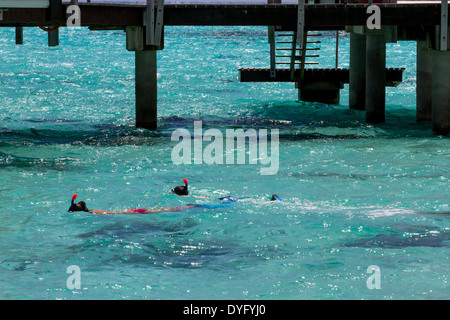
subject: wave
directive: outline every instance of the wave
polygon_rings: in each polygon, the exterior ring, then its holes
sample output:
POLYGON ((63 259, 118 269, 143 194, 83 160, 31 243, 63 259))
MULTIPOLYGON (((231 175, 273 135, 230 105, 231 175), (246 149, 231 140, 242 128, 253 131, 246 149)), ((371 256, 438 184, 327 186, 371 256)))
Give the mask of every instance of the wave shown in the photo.
POLYGON ((0 169, 5 168, 11 167, 22 168, 43 169, 49 169, 61 171, 65 171, 68 164, 69 164, 77 160, 69 157, 57 158, 40 158, 26 157, 0 152, 0 169))

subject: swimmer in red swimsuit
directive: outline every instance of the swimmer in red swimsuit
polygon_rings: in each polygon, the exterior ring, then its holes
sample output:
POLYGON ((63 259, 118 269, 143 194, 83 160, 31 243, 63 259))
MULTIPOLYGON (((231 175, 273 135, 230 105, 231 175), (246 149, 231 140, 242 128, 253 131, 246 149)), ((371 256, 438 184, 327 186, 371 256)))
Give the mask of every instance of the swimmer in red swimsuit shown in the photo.
POLYGON ((190 204, 185 206, 167 207, 157 209, 141 208, 134 208, 121 211, 91 210, 88 209, 85 202, 81 201, 75 204, 74 201, 77 197, 76 193, 72 198, 72 202, 70 207, 68 211, 71 212, 82 211, 97 214, 148 214, 162 212, 177 212, 181 210, 193 208, 199 206, 194 204, 190 204))

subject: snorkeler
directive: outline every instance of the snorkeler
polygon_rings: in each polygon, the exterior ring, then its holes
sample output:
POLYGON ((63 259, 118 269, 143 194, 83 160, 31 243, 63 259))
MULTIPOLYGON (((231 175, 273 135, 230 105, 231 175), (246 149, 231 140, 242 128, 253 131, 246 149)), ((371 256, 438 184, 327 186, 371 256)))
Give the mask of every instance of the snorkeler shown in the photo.
MULTIPOLYGON (((230 202, 234 202, 243 201, 243 199, 240 199, 236 197, 232 196, 225 196, 227 197, 222 197, 218 199, 220 200, 230 202)), ((284 202, 278 195, 274 194, 273 194, 270 200, 271 201, 279 201, 284 202)))
POLYGON ((185 185, 183 186, 178 186, 170 190, 174 193, 181 196, 187 196, 188 194, 188 183, 187 179, 184 178, 183 181, 185 185))
MULTIPOLYGON (((172 192, 178 195, 183 196, 187 196, 189 195, 188 186, 188 182, 186 178, 183 179, 184 185, 185 186, 178 186, 174 188, 171 189, 172 192)), ((236 202, 244 200, 233 196, 227 196, 225 197, 220 197, 219 200, 230 202, 236 202)), ((285 202, 278 195, 274 194, 273 194, 270 200, 271 201, 278 201, 285 202)), ((198 196, 192 195, 192 197, 208 199, 212 199, 213 198, 202 196, 198 196)))
POLYGON ((269 200, 272 201, 279 201, 284 202, 284 200, 277 195, 275 194, 273 194, 271 199, 269 200))
MULTIPOLYGON (((183 181, 185 185, 183 186, 176 186, 176 187, 171 189, 172 192, 177 195, 182 196, 189 196, 188 187, 188 182, 186 178, 184 178, 183 181)), ((189 195, 196 198, 211 199, 211 198, 203 196, 191 195, 189 195)))
POLYGON ((138 208, 134 208, 121 211, 91 210, 88 209, 86 204, 83 200, 77 203, 73 203, 77 197, 77 194, 73 195, 71 205, 68 211, 71 212, 82 211, 97 214, 148 214, 162 212, 177 212, 181 210, 188 209, 196 207, 201 207, 204 205, 189 204, 185 206, 167 207, 162 208, 158 209, 138 208))

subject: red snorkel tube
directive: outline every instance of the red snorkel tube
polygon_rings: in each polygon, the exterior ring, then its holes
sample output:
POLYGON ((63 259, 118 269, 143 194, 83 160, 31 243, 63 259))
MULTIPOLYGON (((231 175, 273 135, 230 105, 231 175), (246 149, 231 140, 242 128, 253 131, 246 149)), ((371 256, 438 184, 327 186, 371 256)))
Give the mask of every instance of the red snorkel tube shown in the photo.
POLYGON ((74 202, 77 197, 77 194, 74 194, 72 198, 71 206, 72 205, 74 205, 74 202))

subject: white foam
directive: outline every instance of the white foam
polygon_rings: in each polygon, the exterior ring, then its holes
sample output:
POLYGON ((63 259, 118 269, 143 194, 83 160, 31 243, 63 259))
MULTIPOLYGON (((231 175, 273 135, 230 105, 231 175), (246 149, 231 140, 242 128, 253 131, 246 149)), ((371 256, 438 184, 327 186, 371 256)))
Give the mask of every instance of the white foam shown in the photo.
POLYGON ((369 215, 375 217, 381 217, 392 216, 402 214, 414 214, 415 212, 414 210, 398 208, 386 209, 388 208, 384 208, 382 209, 378 209, 369 211, 364 214, 369 215))

